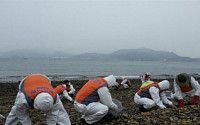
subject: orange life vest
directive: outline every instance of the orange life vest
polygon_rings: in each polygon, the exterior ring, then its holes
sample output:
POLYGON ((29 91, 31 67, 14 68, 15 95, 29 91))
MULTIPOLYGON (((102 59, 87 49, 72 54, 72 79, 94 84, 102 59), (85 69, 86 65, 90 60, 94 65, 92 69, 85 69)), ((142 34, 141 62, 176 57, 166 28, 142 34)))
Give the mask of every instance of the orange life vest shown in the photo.
POLYGON ((90 103, 95 102, 97 102, 99 100, 99 96, 97 92, 98 89, 102 87, 108 87, 107 84, 107 82, 103 79, 99 78, 101 79, 96 79, 90 80, 80 89, 76 96, 75 100, 80 103, 87 105, 90 103))
POLYGON ((141 97, 146 97, 151 99, 152 98, 149 91, 150 87, 154 86, 158 88, 159 88, 159 92, 160 90, 158 83, 158 82, 154 83, 153 83, 149 85, 148 85, 145 87, 144 87, 137 92, 137 94, 141 97))
POLYGON ((30 105, 28 106, 33 106, 33 104, 34 100, 39 93, 44 92, 49 93, 52 97, 54 100, 54 104, 56 101, 56 96, 57 96, 55 91, 53 87, 51 85, 49 79, 42 75, 37 74, 39 75, 31 75, 25 78, 22 83, 21 88, 21 90, 24 94, 28 104, 30 105))
POLYGON ((188 92, 192 90, 192 87, 190 83, 189 84, 188 86, 181 86, 183 87, 180 86, 182 92, 188 92))
POLYGON ((131 83, 129 79, 127 78, 125 78, 127 81, 128 82, 127 85, 131 86, 131 83))
POLYGON ((59 85, 54 89, 57 94, 61 94, 66 88, 63 86, 61 85, 59 85))

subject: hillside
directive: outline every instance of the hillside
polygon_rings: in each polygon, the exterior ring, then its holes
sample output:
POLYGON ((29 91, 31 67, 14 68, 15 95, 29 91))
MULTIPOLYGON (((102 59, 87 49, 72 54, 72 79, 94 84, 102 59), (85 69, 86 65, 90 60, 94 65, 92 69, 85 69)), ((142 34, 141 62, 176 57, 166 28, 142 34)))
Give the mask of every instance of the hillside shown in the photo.
POLYGON ((78 59, 91 60, 120 60, 139 61, 168 61, 191 62, 200 62, 200 59, 198 58, 182 57, 172 52, 164 51, 158 51, 150 49, 144 48, 140 48, 138 49, 122 49, 109 54, 97 53, 85 53, 77 55, 72 55, 74 54, 67 53, 60 51, 57 52, 48 50, 44 51, 23 50, 19 50, 2 53, 0 53, 0 58, 54 58, 58 59, 62 58, 69 59, 73 59, 80 60, 78 59))
POLYGON ((196 61, 200 61, 200 59, 195 59, 188 57, 183 57, 179 56, 176 54, 172 52, 162 51, 157 51, 145 48, 141 48, 139 49, 124 49, 116 51, 110 54, 106 54, 92 53, 86 53, 78 55, 73 56, 70 58, 75 59, 93 59, 98 60, 96 59, 102 60, 100 59, 113 60, 122 60, 139 61, 184 61, 189 62, 196 61))

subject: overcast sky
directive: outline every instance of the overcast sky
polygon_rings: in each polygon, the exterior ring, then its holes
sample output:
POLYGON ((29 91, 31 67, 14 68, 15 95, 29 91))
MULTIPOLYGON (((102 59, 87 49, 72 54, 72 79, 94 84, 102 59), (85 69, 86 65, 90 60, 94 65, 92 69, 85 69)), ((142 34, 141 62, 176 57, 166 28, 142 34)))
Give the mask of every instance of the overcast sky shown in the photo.
POLYGON ((200 58, 200 0, 0 0, 0 52, 23 49, 38 50, 43 50, 62 51, 75 54, 87 52, 110 53, 120 49, 125 49, 148 48, 155 50, 160 50, 174 52, 181 56, 197 57, 200 58))

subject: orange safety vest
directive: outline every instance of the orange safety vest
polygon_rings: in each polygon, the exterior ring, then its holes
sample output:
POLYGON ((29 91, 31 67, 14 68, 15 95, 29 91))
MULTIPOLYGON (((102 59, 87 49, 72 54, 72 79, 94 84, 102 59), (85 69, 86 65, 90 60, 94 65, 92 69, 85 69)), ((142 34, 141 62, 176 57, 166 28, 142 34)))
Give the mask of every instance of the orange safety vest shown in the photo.
POLYGON ((87 105, 90 103, 95 102, 97 102, 99 100, 99 96, 97 92, 98 89, 102 87, 108 87, 107 84, 107 83, 104 79, 100 78, 98 79, 89 80, 79 91, 76 96, 75 100, 80 103, 87 105))
POLYGON ((131 83, 129 79, 127 78, 125 78, 130 86, 131 86, 131 83))
POLYGON ((28 104, 30 105, 28 106, 33 106, 33 104, 34 100, 39 93, 44 92, 49 93, 52 97, 54 99, 54 103, 55 103, 57 98, 55 97, 57 96, 55 91, 53 87, 51 86, 50 82, 45 76, 41 75, 37 74, 39 75, 31 75, 25 78, 22 83, 21 88, 21 90, 24 94, 28 104))
POLYGON ((61 94, 66 88, 63 86, 61 85, 59 85, 54 89, 57 94, 61 94))
POLYGON ((145 87, 141 89, 137 92, 138 95, 142 97, 146 97, 151 99, 152 98, 149 92, 150 87, 154 86, 158 88, 159 88, 160 91, 159 84, 158 86, 158 82, 154 83, 153 83, 149 85, 148 85, 145 87))
POLYGON ((188 92, 192 90, 192 87, 190 83, 189 82, 189 86, 181 86, 183 87, 180 86, 182 92, 188 92))

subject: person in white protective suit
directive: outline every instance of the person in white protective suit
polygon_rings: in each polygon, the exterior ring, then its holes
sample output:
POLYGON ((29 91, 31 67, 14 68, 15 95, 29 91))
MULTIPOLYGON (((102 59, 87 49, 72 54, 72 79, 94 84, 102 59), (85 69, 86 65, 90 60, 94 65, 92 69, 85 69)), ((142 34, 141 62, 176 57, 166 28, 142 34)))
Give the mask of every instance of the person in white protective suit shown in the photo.
POLYGON ((150 73, 149 72, 145 73, 147 72, 143 73, 144 74, 140 75, 140 77, 142 84, 146 82, 151 80, 150 73))
POLYGON ((174 81, 174 91, 175 91, 174 95, 174 99, 179 101, 179 103, 178 107, 180 108, 184 106, 184 98, 189 97, 189 100, 188 100, 190 105, 194 105, 198 99, 200 95, 200 86, 198 82, 198 81, 195 80, 194 77, 191 76, 186 73, 182 73, 178 75, 177 75, 174 81))
POLYGON ((119 113, 118 107, 112 100, 112 98, 108 88, 113 86, 117 86, 118 84, 116 81, 115 77, 112 75, 110 75, 104 78, 101 78, 90 80, 80 89, 75 98, 75 101, 74 106, 77 112, 79 112, 81 115, 81 120, 86 122, 88 124, 92 124, 97 122, 101 120, 104 116, 108 114, 109 111, 116 112, 114 113, 119 113))
POLYGON ((29 116, 30 108, 43 111, 46 115, 46 119, 47 125, 57 125, 55 124, 64 125, 70 125, 71 123, 68 115, 63 105, 60 100, 58 95, 55 91, 53 87, 51 85, 49 78, 43 75, 39 74, 34 74, 28 76, 22 80, 19 86, 19 91, 16 98, 15 103, 6 119, 5 125, 20 125, 18 124, 25 125, 32 125, 31 120, 29 116))
POLYGON ((125 89, 126 89, 131 87, 131 83, 129 79, 126 77, 124 77, 122 82, 120 84, 119 82, 116 88, 117 91, 122 85, 125 89))
POLYGON ((57 86, 55 89, 55 90, 59 95, 60 99, 63 99, 64 98, 72 102, 73 102, 73 96, 75 92, 75 89, 74 89, 72 84, 67 80, 65 80, 62 84, 57 86))
POLYGON ((165 90, 169 89, 170 84, 169 81, 165 80, 162 81, 158 83, 154 83, 153 81, 150 82, 153 82, 145 85, 145 86, 143 85, 135 95, 134 98, 134 102, 138 105, 140 105, 140 107, 139 107, 141 111, 145 111, 154 107, 157 106, 160 108, 166 108, 165 104, 172 108, 176 108, 170 100, 168 100, 164 92, 165 90))
POLYGON ((65 80, 62 85, 65 87, 66 85, 66 89, 69 96, 70 95, 71 98, 72 96, 72 99, 75 93, 75 90, 73 86, 70 82, 69 80, 65 80))

